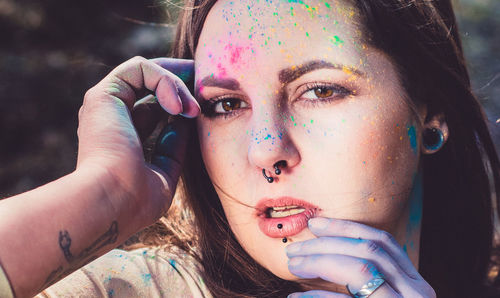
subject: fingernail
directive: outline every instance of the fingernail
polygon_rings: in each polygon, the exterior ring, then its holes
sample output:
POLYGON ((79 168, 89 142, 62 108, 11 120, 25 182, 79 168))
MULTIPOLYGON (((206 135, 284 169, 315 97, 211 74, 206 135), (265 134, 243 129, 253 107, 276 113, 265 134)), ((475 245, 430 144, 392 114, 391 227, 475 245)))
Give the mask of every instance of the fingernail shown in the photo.
POLYGON ((323 229, 325 228, 329 225, 330 221, 329 219, 323 218, 313 218, 308 221, 309 228, 310 227, 316 229, 323 229))
POLYGON ((177 114, 182 114, 184 109, 182 101, 180 97, 179 93, 177 93, 177 97, 180 107, 180 112, 177 114))
POLYGON ((303 262, 304 258, 305 257, 294 257, 290 259, 288 263, 289 266, 294 267, 299 265, 303 262))
POLYGON ((301 245, 300 243, 296 243, 286 246, 285 249, 287 254, 292 254, 297 252, 300 251, 301 245))

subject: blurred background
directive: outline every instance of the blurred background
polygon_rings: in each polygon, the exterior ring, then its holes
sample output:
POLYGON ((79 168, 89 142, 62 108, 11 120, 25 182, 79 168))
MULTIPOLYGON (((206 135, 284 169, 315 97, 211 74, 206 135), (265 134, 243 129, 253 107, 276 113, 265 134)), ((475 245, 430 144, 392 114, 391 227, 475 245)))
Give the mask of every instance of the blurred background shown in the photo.
MULTIPOLYGON (((173 39, 174 27, 167 24, 176 22, 176 1, 168 5, 152 0, 119 0, 107 1, 97 0, 75 1, 49 0, 42 1, 24 0, 0 0, 0 198, 11 196, 49 182, 70 172, 75 168, 77 153, 77 114, 86 90, 93 86, 118 64, 134 56, 139 55, 149 58, 164 56, 169 53, 169 44, 173 39)), ((462 38, 473 82, 473 87, 485 108, 496 144, 500 149, 500 124, 495 123, 500 116, 500 0, 455 0, 455 6, 462 38)))

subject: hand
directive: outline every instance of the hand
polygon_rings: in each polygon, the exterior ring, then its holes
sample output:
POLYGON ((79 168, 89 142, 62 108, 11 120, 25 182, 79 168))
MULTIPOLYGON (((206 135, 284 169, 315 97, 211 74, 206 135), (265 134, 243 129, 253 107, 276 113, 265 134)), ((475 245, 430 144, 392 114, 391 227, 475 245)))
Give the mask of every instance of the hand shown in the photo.
MULTIPOLYGON (((345 220, 322 218, 312 218, 308 223, 310 231, 318 237, 310 240, 289 244, 286 249, 289 260, 289 271, 300 278, 319 278, 340 285, 348 285, 351 292, 355 293, 359 291, 361 287, 376 276, 382 274, 385 282, 371 294, 369 298, 390 297, 436 297, 434 290, 422 277, 415 268, 401 247, 389 233, 361 224, 345 220)), ((301 297, 302 295, 310 297, 352 297, 346 294, 317 290, 301 293, 293 293, 288 297, 301 297)))
MULTIPOLYGON (((135 57, 118 66, 100 82, 86 93, 83 104, 79 112, 79 124, 78 133, 79 141, 77 171, 84 169, 91 172, 104 173, 114 181, 113 188, 118 187, 120 192, 126 195, 111 203, 119 214, 131 215, 142 218, 140 225, 144 226, 153 223, 170 205, 180 173, 187 141, 186 120, 175 122, 162 132, 153 161, 157 166, 145 163, 141 139, 149 135, 157 124, 158 120, 166 115, 165 111, 172 115, 180 114, 190 119, 200 114, 200 107, 184 83, 177 75, 181 75, 187 82, 194 74, 194 62, 190 60, 167 58, 161 58, 150 60, 140 57, 135 57), (151 96, 136 102, 149 92, 155 94, 158 102, 151 103, 151 96)), ((108 192, 116 191, 108 185, 101 185, 108 192)))

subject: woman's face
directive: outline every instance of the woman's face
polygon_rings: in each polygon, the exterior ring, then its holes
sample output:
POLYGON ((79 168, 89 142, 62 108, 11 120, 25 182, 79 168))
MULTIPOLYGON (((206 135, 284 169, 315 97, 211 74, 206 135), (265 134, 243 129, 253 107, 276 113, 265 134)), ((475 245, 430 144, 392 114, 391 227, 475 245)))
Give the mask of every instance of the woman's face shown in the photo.
POLYGON ((307 228, 307 221, 312 215, 352 220, 374 226, 392 233, 400 243, 405 241, 408 219, 408 202, 418 164, 419 122, 408 105, 394 66, 387 56, 366 44, 356 10, 343 2, 303 1, 217 1, 206 19, 195 54, 196 79, 195 92, 203 108, 203 114, 197 121, 201 151, 206 168, 219 196, 231 228, 244 249, 259 263, 281 278, 294 279, 288 270, 285 245, 314 237, 307 228), (280 160, 287 161, 278 177, 274 172, 273 165, 280 160), (274 183, 268 183, 261 172, 275 178, 274 183), (288 244, 282 241, 286 236, 288 244))

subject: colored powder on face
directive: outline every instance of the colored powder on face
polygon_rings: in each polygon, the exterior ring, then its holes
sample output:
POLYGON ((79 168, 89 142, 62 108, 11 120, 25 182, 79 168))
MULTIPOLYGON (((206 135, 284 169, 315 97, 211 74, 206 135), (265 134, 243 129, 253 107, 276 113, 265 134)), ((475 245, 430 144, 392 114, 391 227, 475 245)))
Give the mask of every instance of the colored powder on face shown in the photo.
POLYGON ((143 281, 145 284, 149 284, 151 282, 151 278, 152 278, 151 274, 147 273, 149 274, 142 274, 141 277, 143 281))
POLYGON ((327 2, 324 3, 327 8, 331 8, 330 4, 327 2))
POLYGON ((408 136, 410 143, 412 149, 415 154, 417 154, 417 145, 416 130, 414 126, 413 125, 409 127, 407 127, 408 132, 408 136))
POLYGON ((335 35, 336 36, 330 37, 330 40, 334 45, 339 46, 343 46, 341 45, 345 42, 337 36, 335 35))
POLYGON ((374 203, 375 202, 375 198, 374 197, 370 197, 369 199, 368 197, 368 201, 371 203, 374 203))
POLYGON ((345 66, 342 66, 342 71, 347 74, 350 75, 352 74, 352 70, 345 66))
POLYGON ((311 118, 310 123, 313 124, 314 120, 312 119, 311 118))
POLYGON ((307 32, 306 31, 306 36, 309 37, 309 33, 307 32))

